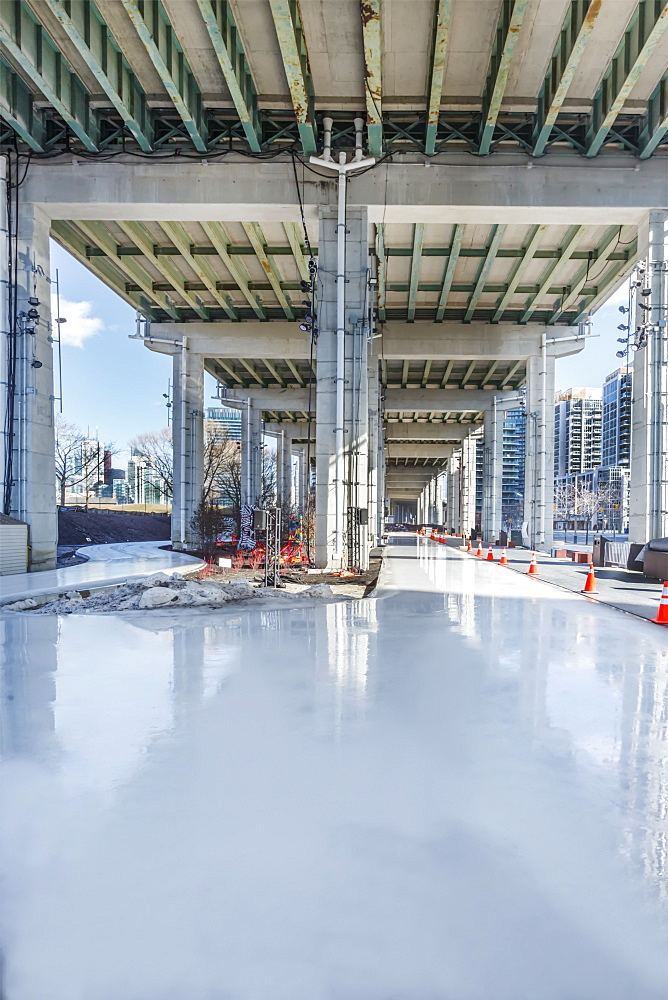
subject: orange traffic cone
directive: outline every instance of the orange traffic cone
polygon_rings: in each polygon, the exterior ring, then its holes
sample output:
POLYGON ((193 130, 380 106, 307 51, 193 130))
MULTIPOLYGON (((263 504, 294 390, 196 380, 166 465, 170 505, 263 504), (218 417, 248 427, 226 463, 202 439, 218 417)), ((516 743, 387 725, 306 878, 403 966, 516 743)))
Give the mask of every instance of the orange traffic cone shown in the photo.
POLYGON ((476 556, 479 558, 483 558, 483 551, 481 542, 479 539, 478 543, 478 547, 476 552, 476 556))
POLYGON ((507 566, 509 563, 508 564, 507 553, 505 546, 502 550, 502 552, 501 557, 499 561, 499 565, 502 565, 507 566))
POLYGON ((492 548, 492 546, 490 546, 488 550, 488 555, 487 553, 486 561, 494 561, 494 556, 492 548))
POLYGON ((666 626, 668 626, 668 582, 664 582, 660 599, 658 614, 656 618, 651 620, 652 622, 666 626))
POLYGON ((596 581, 593 563, 589 563, 589 569, 585 585, 582 591, 583 594, 594 594, 598 593, 596 586, 596 581))
POLYGON ((535 552, 532 552, 531 562, 528 570, 526 575, 539 575, 538 569, 535 552))
POLYGON ((473 551, 472 550, 471 542, 470 538, 467 543, 467 547, 466 551, 469 552, 473 551))

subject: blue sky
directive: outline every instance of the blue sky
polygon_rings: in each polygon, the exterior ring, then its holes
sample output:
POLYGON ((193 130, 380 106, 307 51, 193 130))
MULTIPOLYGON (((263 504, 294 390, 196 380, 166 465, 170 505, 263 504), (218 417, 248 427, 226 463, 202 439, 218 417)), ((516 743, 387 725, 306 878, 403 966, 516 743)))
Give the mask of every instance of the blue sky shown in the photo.
MULTIPOLYGON (((137 434, 166 427, 165 394, 171 377, 171 360, 166 356, 149 351, 140 343, 127 338, 135 333, 135 311, 68 253, 52 241, 52 278, 58 268, 61 300, 61 315, 69 320, 62 325, 63 417, 105 442, 114 442, 118 454, 115 460, 122 462, 127 456, 127 441, 137 434)), ((625 322, 617 307, 626 301, 626 290, 621 290, 595 315, 593 332, 601 335, 589 341, 581 353, 557 362, 556 383, 558 388, 577 386, 601 387, 605 376, 623 364, 616 356, 618 331, 616 325, 625 322)), ((204 406, 215 405, 209 398, 213 392, 213 381, 207 377, 204 406)))

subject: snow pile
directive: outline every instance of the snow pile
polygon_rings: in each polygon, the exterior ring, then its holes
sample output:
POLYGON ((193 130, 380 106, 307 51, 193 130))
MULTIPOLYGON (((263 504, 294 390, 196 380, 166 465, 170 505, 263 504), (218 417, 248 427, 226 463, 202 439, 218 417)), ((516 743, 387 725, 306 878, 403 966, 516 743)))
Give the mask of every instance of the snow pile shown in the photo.
POLYGON ((222 607, 230 602, 253 601, 270 598, 282 601, 300 601, 304 599, 333 599, 335 595, 327 584, 318 584, 305 588, 297 593, 289 593, 284 590, 252 586, 248 581, 228 582, 190 580, 177 573, 172 574, 158 573, 122 585, 111 591, 95 594, 86 598, 75 591, 46 604, 41 604, 30 598, 5 605, 2 611, 29 611, 35 613, 91 613, 162 609, 170 607, 222 607))

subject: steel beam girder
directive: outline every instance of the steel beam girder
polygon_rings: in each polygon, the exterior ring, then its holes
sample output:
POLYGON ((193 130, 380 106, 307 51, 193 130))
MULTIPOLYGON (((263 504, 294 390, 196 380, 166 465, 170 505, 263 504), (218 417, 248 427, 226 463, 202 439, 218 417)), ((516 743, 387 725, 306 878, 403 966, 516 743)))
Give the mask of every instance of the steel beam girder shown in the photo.
POLYGON ((66 222, 56 220, 51 223, 51 235, 58 243, 109 287, 113 289, 123 300, 146 315, 151 315, 151 302, 140 293, 127 291, 123 275, 115 265, 110 262, 109 258, 103 257, 90 259, 87 254, 87 248, 85 240, 66 222))
POLYGON ((560 257, 548 266, 541 277, 539 288, 527 306, 520 318, 520 323, 526 323, 537 308, 542 297, 546 294, 555 275, 560 266, 570 259, 579 242, 584 237, 585 227, 581 226, 570 227, 565 243, 561 247, 560 257))
POLYGON ((209 264, 200 258, 192 251, 187 233, 181 224, 175 223, 161 222, 160 226, 172 240, 178 251, 201 280, 213 297, 222 307, 230 319, 237 320, 238 316, 231 299, 229 295, 223 294, 217 289, 217 279, 209 264))
POLYGON ((430 80, 428 113, 425 140, 425 153, 432 156, 435 151, 444 80, 446 67, 453 0, 435 0, 434 23, 434 31, 430 80))
POLYGON ((46 135, 42 112, 34 107, 33 94, 18 74, 14 72, 4 59, 0 58, 0 116, 11 126, 34 152, 44 152, 46 135))
POLYGON ((381 0, 360 0, 360 6, 362 25, 365 68, 365 90, 367 113, 368 150, 370 155, 377 157, 382 155, 383 145, 382 78, 382 41, 381 18, 381 0))
POLYGON ((627 261, 621 265, 616 261, 608 268, 604 274, 601 286, 594 297, 587 302, 583 301, 578 304, 579 311, 573 322, 577 323, 584 322, 590 313, 594 312, 605 300, 623 278, 629 274, 637 257, 637 241, 634 241, 628 249, 627 254, 627 261))
POLYGON ((534 136, 533 154, 539 156, 544 153, 554 126, 585 50, 587 42, 601 10, 602 0, 571 0, 551 61, 549 70, 542 87, 538 100, 538 105, 534 136))
POLYGON ((269 0, 284 69, 297 122, 302 147, 305 154, 316 154, 316 131, 314 109, 314 91, 309 64, 308 54, 300 18, 297 0, 269 0))
POLYGON ((644 127, 639 140, 639 157, 643 159, 648 158, 668 135, 668 73, 661 80, 650 97, 644 127))
POLYGON ((92 243, 105 249, 108 257, 113 257, 117 267, 133 281, 136 282, 147 298, 166 311, 174 320, 178 320, 179 316, 173 300, 163 292, 156 292, 153 288, 153 279, 133 257, 117 256, 117 246, 108 230, 99 223, 90 221, 77 221, 76 225, 92 243))
POLYGON ((465 228, 464 224, 458 224, 454 226, 453 238, 449 253, 448 262, 446 266, 441 292, 435 318, 436 322, 442 322, 444 317, 446 307, 448 298, 452 285, 457 261, 460 254, 462 240, 465 228))
POLYGON ((470 323, 479 300, 484 290, 485 282, 495 261, 502 240, 507 226, 502 224, 493 227, 493 235, 487 253, 487 255, 479 271, 475 286, 468 303, 466 312, 464 318, 464 323, 470 323))
POLYGON ((21 0, 5 0, 0 28, 0 41, 20 69, 46 98, 89 152, 97 152, 99 147, 99 128, 96 114, 91 110, 87 91, 79 77, 74 73, 46 31, 21 0))
POLYGON ((547 228, 545 225, 534 225, 530 231, 529 241, 523 251, 523 256, 516 264, 502 298, 492 318, 492 322, 498 322, 502 316, 518 286, 521 278, 528 265, 534 258, 539 245, 547 228))
POLYGON ((598 89, 594 99, 591 122, 587 138, 586 156, 594 156, 599 152, 639 77, 668 27, 668 4, 663 0, 639 0, 638 5, 598 89))
POLYGON ((416 302, 416 297, 418 289, 419 273, 421 256, 424 237, 424 224, 419 223, 414 226, 414 233, 408 303, 407 318, 408 322, 413 322, 415 318, 416 302))
POLYGON ((281 287, 281 276, 272 257, 266 253, 264 235, 258 223, 242 223, 257 257, 285 314, 286 318, 290 320, 294 320, 294 314, 290 303, 281 287))
POLYGON ((253 293, 249 286, 249 277, 240 260, 232 259, 227 249, 228 243, 228 236, 221 223, 215 222, 201 222, 202 227, 211 241, 213 246, 217 251, 220 258, 232 276, 240 290, 251 306, 260 320, 266 320, 266 313, 261 304, 258 296, 253 293))
POLYGON ((502 0, 502 4, 493 49, 482 99, 482 118, 478 152, 480 156, 489 153, 506 86, 513 57, 528 4, 528 0, 502 0))
POLYGON ((149 153, 152 149, 153 126, 151 113, 147 106, 146 97, 137 79, 110 33, 95 4, 89 0, 70 0, 67 10, 62 0, 44 0, 113 105, 142 150, 149 153))
POLYGON ((207 128, 199 90, 174 31, 160 0, 121 0, 124 7, 143 44, 150 59, 159 76, 195 147, 200 152, 207 152, 207 128))
MULTIPOLYGON (((554 324, 563 313, 570 309, 577 299, 588 280, 592 264, 588 262, 580 267, 571 281, 570 290, 567 296, 560 299, 548 320, 549 325, 554 324)), ((621 238, 621 227, 614 226, 608 228, 603 238, 599 243, 594 252, 594 257, 597 262, 607 260, 609 254, 615 249, 621 238)))
POLYGON ((191 307, 202 320, 208 320, 209 313, 199 296, 187 287, 186 279, 170 257, 155 254, 153 248, 152 237, 142 223, 118 221, 118 225, 133 243, 141 250, 143 254, 191 307))
POLYGON ((218 61, 250 147, 255 152, 261 151, 261 124, 258 112, 257 92, 228 0, 197 0, 198 5, 218 61))

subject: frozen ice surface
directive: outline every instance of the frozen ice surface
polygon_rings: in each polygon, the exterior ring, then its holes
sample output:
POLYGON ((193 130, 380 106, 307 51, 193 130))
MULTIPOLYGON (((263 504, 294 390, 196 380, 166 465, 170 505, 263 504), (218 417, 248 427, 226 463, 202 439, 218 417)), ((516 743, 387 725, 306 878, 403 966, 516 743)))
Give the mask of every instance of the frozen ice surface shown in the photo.
POLYGON ((664 1000, 668 994, 668 952, 665 927, 666 700, 668 633, 659 627, 423 540, 404 536, 393 545, 380 599, 263 610, 255 600, 235 615, 201 612, 189 623, 169 609, 131 617, 0 614, 1 637, 0 922, 7 1000, 664 1000))

